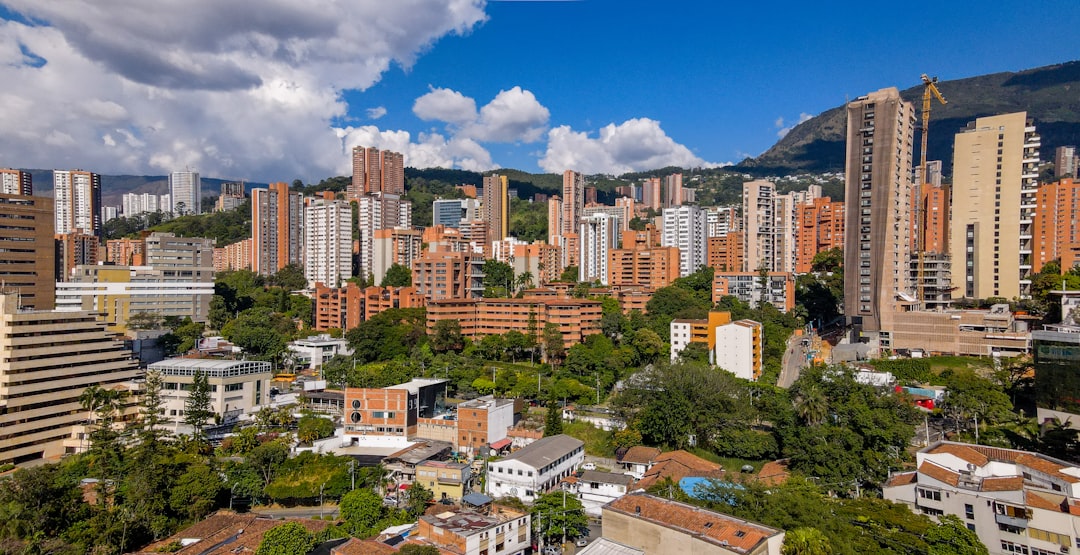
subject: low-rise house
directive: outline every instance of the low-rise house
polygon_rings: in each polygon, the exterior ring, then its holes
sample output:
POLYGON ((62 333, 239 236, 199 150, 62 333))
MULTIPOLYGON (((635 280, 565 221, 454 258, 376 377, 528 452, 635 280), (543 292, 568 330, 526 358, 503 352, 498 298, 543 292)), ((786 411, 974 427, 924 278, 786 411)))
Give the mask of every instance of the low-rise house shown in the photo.
POLYGON ((254 553, 265 535, 270 529, 288 522, 298 522, 310 533, 317 534, 326 529, 331 523, 326 521, 303 518, 282 520, 251 514, 230 514, 222 512, 211 515, 205 519, 167 538, 149 545, 131 555, 157 555, 161 553, 172 553, 180 555, 230 555, 238 553, 254 553))
POLYGON ((632 476, 598 471, 585 471, 577 477, 571 491, 578 494, 587 514, 597 517, 601 516, 601 507, 606 504, 625 495, 631 490, 634 480, 632 476))
POLYGON ((458 501, 468 493, 471 480, 471 469, 470 464, 447 461, 439 461, 429 460, 415 465, 415 481, 431 491, 436 501, 451 500, 458 501))
POLYGON ((669 480, 677 485, 683 478, 722 478, 724 473, 722 466, 694 455, 684 450, 662 453, 656 458, 651 466, 638 481, 635 487, 641 489, 647 489, 656 483, 669 480))
POLYGON ((657 458, 663 453, 659 448, 644 446, 635 446, 627 450, 618 461, 625 471, 625 473, 630 475, 637 479, 641 479, 652 466, 657 458))
POLYGON ((956 515, 970 530, 974 531, 990 553, 1040 555, 1067 553, 1079 545, 1077 532, 1080 528, 1080 466, 1039 454, 1017 450, 949 442, 939 442, 917 452, 917 471, 894 475, 883 488, 883 497, 888 500, 905 503, 914 510, 935 518, 945 515, 956 515))
POLYGON ((698 555, 780 555, 785 535, 784 531, 694 506, 665 499, 635 491, 602 507, 602 526, 604 538, 642 551, 644 555, 682 553, 698 555))
POLYGON ((507 430, 507 438, 511 440, 510 447, 515 450, 523 448, 542 438, 544 433, 540 430, 529 429, 527 428, 515 427, 507 430))
POLYGON ((319 369, 327 361, 337 355, 351 355, 352 351, 348 346, 348 342, 343 338, 334 338, 327 334, 320 334, 291 342, 286 346, 294 361, 304 368, 319 369))
POLYGON ((569 436, 561 434, 554 436, 546 437, 497 461, 489 462, 488 467, 486 493, 496 498, 509 496, 518 498, 526 502, 532 502, 542 493, 556 486, 564 478, 572 474, 577 467, 584 461, 584 442, 569 436))
POLYGON ((493 506, 490 512, 485 514, 466 509, 454 510, 422 516, 419 521, 417 535, 425 541, 437 547, 442 551, 462 555, 516 555, 523 554, 531 548, 531 519, 529 514, 520 512, 501 506, 493 506))

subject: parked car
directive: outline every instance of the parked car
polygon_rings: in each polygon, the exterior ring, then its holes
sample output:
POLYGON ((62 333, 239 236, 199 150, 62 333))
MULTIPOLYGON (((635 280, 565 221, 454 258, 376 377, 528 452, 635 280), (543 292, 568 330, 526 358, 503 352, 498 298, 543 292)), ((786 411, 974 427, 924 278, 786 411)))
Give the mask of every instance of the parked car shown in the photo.
POLYGON ((557 545, 548 545, 543 548, 543 555, 562 555, 562 549, 557 545))
POLYGON ((596 466, 595 464, 590 462, 585 462, 581 467, 582 470, 592 471, 596 470, 596 466))
POLYGON ((586 547, 589 543, 587 539, 585 538, 579 538, 575 543, 576 547, 586 547))

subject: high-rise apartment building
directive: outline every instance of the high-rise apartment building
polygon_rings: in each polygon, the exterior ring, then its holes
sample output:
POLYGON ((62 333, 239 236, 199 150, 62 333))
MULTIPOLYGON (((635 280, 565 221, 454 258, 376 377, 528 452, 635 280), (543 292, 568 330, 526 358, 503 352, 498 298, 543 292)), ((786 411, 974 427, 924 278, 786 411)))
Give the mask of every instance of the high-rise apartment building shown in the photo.
POLYGON ((651 209, 658 212, 663 208, 663 201, 661 183, 661 178, 648 178, 643 183, 641 189, 641 201, 643 205, 643 209, 651 209))
POLYGON ((812 271, 812 261, 817 254, 830 249, 843 246, 844 234, 844 203, 840 201, 833 202, 829 197, 813 198, 809 203, 796 204, 795 241, 795 273, 806 273, 812 271))
POLYGON ((678 248, 680 253, 680 276, 684 277, 696 271, 707 263, 706 217, 704 211, 696 206, 689 205, 663 209, 663 226, 661 246, 678 248))
POLYGON ((122 196, 121 211, 125 217, 131 217, 142 213, 169 212, 172 210, 170 195, 158 195, 150 193, 127 193, 122 196))
POLYGON ((708 237, 723 237, 728 233, 734 231, 739 231, 741 228, 741 220, 737 206, 726 206, 724 207, 713 207, 705 208, 706 214, 706 232, 708 237))
POLYGON ((1065 267, 1064 263, 1070 248, 1080 245, 1080 226, 1075 224, 1080 221, 1080 180, 1064 178, 1055 182, 1043 184, 1038 187, 1033 222, 1033 247, 1032 272, 1040 272, 1043 265, 1052 260, 1062 258, 1062 272, 1068 271, 1070 267, 1065 267))
POLYGON ((762 268, 771 271, 776 271, 775 265, 777 258, 779 228, 778 197, 774 183, 762 180, 756 180, 743 183, 743 204, 742 208, 744 236, 744 271, 752 272, 762 268))
POLYGON ((552 245, 558 245, 560 241, 559 238, 564 234, 563 223, 563 205, 561 197, 554 195, 548 199, 548 243, 552 245))
POLYGON ((273 274, 290 264, 301 264, 303 260, 303 198, 300 192, 291 191, 285 182, 270 183, 267 188, 252 189, 252 263, 253 271, 265 275, 273 274))
POLYGON ((562 207, 563 209, 561 234, 577 233, 585 202, 585 180, 583 174, 570 170, 566 170, 563 175, 562 207))
POLYGON ((4 231, 0 235, 0 291, 13 294, 17 300, 17 307, 41 310, 51 310, 54 305, 56 250, 53 231, 54 220, 52 199, 20 195, 0 194, 0 225, 4 231))
POLYGON ((381 193, 389 195, 404 195, 404 163, 402 154, 390 151, 382 151, 373 147, 356 146, 353 150, 353 171, 352 180, 347 191, 348 200, 355 200, 366 194, 381 193))
POLYGON ((610 250, 618 247, 619 227, 619 219, 611 215, 600 213, 581 218, 579 232, 580 251, 579 262, 579 282, 586 282, 600 281, 604 286, 608 284, 608 259, 610 250))
POLYGON ((419 294, 425 297, 428 301, 444 299, 474 299, 482 297, 484 290, 483 280, 484 276, 483 269, 485 259, 478 253, 442 251, 428 251, 413 261, 413 285, 419 294))
POLYGON ((684 200, 683 195, 683 177, 681 173, 676 173, 664 177, 663 183, 664 207, 674 207, 681 206, 684 200))
POLYGON ((438 199, 433 202, 433 220, 432 225, 443 225, 447 227, 459 228, 462 221, 474 220, 480 218, 480 200, 466 198, 464 199, 438 199))
POLYGON ((1033 222, 1036 204, 1040 140, 1025 111, 977 119, 955 136, 953 174, 953 187, 949 251, 952 255, 952 284, 957 294, 967 298, 1003 297, 1007 299, 1029 297, 1033 247, 1033 222))
POLYGON ((888 347, 888 333, 902 297, 913 299, 909 277, 912 160, 915 113, 913 105, 902 100, 897 88, 887 88, 863 96, 847 105, 844 267, 844 312, 854 329, 854 338, 879 339, 882 347, 888 347))
POLYGON ((1058 146, 1055 151, 1055 176, 1059 179, 1066 177, 1077 178, 1077 170, 1080 165, 1080 157, 1077 156, 1077 150, 1075 146, 1058 146))
POLYGON ((594 204, 586 205, 581 212, 581 218, 586 218, 598 214, 605 214, 613 217, 617 219, 620 233, 629 229, 629 225, 634 216, 634 203, 632 199, 618 199, 616 206, 594 204))
POLYGON ((0 168, 0 194, 29 196, 33 194, 32 179, 32 175, 28 172, 20 170, 0 168))
POLYGON ((102 258, 102 248, 98 237, 78 232, 54 235, 56 250, 56 273, 58 281, 63 281, 71 278, 72 273, 78 265, 96 265, 102 258))
POLYGON ((222 212, 234 210, 242 205, 246 199, 245 184, 242 182, 229 182, 221 184, 221 190, 218 199, 216 200, 214 210, 218 212, 222 212))
MULTIPOLYGON (((127 385, 138 375, 137 363, 118 341, 109 335, 91 312, 21 311, 19 295, 0 293, 0 406, 0 464, 20 464, 49 459, 83 450, 89 446, 82 429, 89 416, 78 399, 89 386, 130 389, 127 385)), ((122 411, 121 417, 132 416, 130 399, 122 411)))
POLYGON ((492 242, 504 239, 509 235, 509 228, 510 224, 509 209, 510 202, 507 176, 496 174, 483 177, 483 219, 487 224, 487 232, 485 248, 485 253, 489 250, 492 242))
POLYGON ((198 172, 188 170, 186 171, 177 171, 170 173, 169 180, 170 197, 172 202, 171 212, 177 216, 201 213, 201 179, 198 172))
POLYGON ((100 237, 102 233, 101 206, 101 184, 100 175, 80 170, 53 170, 54 222, 54 232, 59 235, 64 234, 78 233, 100 237))
POLYGON ((707 247, 707 264, 719 272, 741 272, 745 265, 745 259, 743 250, 745 246, 744 234, 740 231, 732 231, 723 236, 717 237, 709 237, 707 247))
POLYGON ((304 272, 307 279, 309 288, 313 288, 317 282, 333 287, 352 276, 352 209, 347 201, 324 198, 310 199, 304 209, 304 272))
POLYGON ((380 284, 391 266, 397 264, 411 269, 413 260, 420 257, 422 253, 422 232, 417 229, 399 227, 376 230, 374 234, 372 246, 372 275, 374 284, 380 284))

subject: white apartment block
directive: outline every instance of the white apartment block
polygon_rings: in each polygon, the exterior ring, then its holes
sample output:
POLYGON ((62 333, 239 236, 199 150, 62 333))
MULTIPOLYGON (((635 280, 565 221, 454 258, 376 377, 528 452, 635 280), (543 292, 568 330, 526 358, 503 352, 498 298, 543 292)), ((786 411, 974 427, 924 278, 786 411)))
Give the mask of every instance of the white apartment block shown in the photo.
POLYGON ((320 199, 318 198, 311 201, 304 209, 304 270, 309 286, 313 288, 317 282, 331 287, 335 287, 352 276, 352 211, 349 203, 345 201, 320 199))
POLYGON ((976 534, 991 554, 1051 555, 1066 554, 1080 547, 1080 467, 1064 461, 1025 451, 950 442, 939 442, 917 453, 917 471, 894 475, 883 487, 884 499, 906 504, 914 510, 935 518, 946 514, 957 516, 976 534))
POLYGON ((677 361, 680 354, 687 347, 691 341, 692 333, 692 328, 695 320, 686 320, 674 319, 670 324, 670 361, 673 363, 677 361))
POLYGON ((507 497, 516 497, 527 503, 531 503, 541 494, 557 486, 562 479, 570 476, 584 460, 584 442, 566 435, 561 434, 543 438, 499 460, 489 462, 486 486, 486 493, 494 498, 507 497))
POLYGON ((201 179, 198 172, 190 171, 177 171, 171 173, 169 177, 170 198, 172 203, 171 210, 174 215, 201 214, 201 179))
POLYGON ((680 276, 684 277, 694 272, 700 267, 707 264, 707 251, 706 218, 705 212, 697 206, 690 205, 663 209, 663 229, 661 239, 661 245, 665 247, 678 247, 680 251, 680 276))
POLYGON ((100 210, 101 200, 101 190, 100 175, 79 170, 70 171, 53 170, 54 183, 53 188, 55 215, 54 233, 58 235, 78 232, 89 235, 100 235, 102 222, 100 210))
POLYGON ((608 279, 608 258, 610 250, 618 246, 619 232, 619 218, 608 214, 601 213, 581 218, 579 238, 580 245, 579 268, 579 281, 586 282, 598 281, 606 286, 608 279))
POLYGON ((706 231, 707 237, 724 237, 731 232, 741 230, 741 221, 739 217, 739 209, 735 206, 726 206, 724 207, 710 207, 705 209, 706 213, 706 231))
POLYGON ((165 212, 171 212, 172 208, 171 203, 171 196, 167 194, 163 195, 159 195, 148 193, 130 193, 122 195, 122 213, 125 217, 129 217, 144 213, 152 213, 160 211, 165 212))
POLYGON ((713 357, 714 364, 740 378, 755 381, 760 375, 762 355, 762 324, 751 320, 739 320, 715 328, 715 353, 713 357))
POLYGON ((174 430, 183 433, 188 432, 183 425, 185 407, 194 379, 195 372, 200 372, 205 376, 210 387, 211 411, 228 421, 269 402, 269 391, 272 374, 271 363, 262 361, 174 358, 161 361, 149 365, 148 372, 157 372, 162 378, 162 395, 164 416, 174 430))

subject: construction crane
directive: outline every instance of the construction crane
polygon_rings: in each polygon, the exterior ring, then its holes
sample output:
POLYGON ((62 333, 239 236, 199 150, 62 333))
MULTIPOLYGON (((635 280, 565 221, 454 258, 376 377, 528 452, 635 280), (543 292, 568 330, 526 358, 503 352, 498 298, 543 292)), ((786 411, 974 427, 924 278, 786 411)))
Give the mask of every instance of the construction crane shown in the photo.
POLYGON ((947 105, 947 101, 936 86, 938 77, 929 78, 926 74, 922 74, 921 79, 924 85, 922 115, 920 163, 920 181, 917 185, 915 204, 915 226, 917 258, 916 292, 918 301, 922 303, 925 299, 924 270, 924 253, 926 248, 922 217, 920 210, 925 184, 928 180, 927 171, 927 158, 928 134, 932 103, 935 98, 943 105, 947 105))

